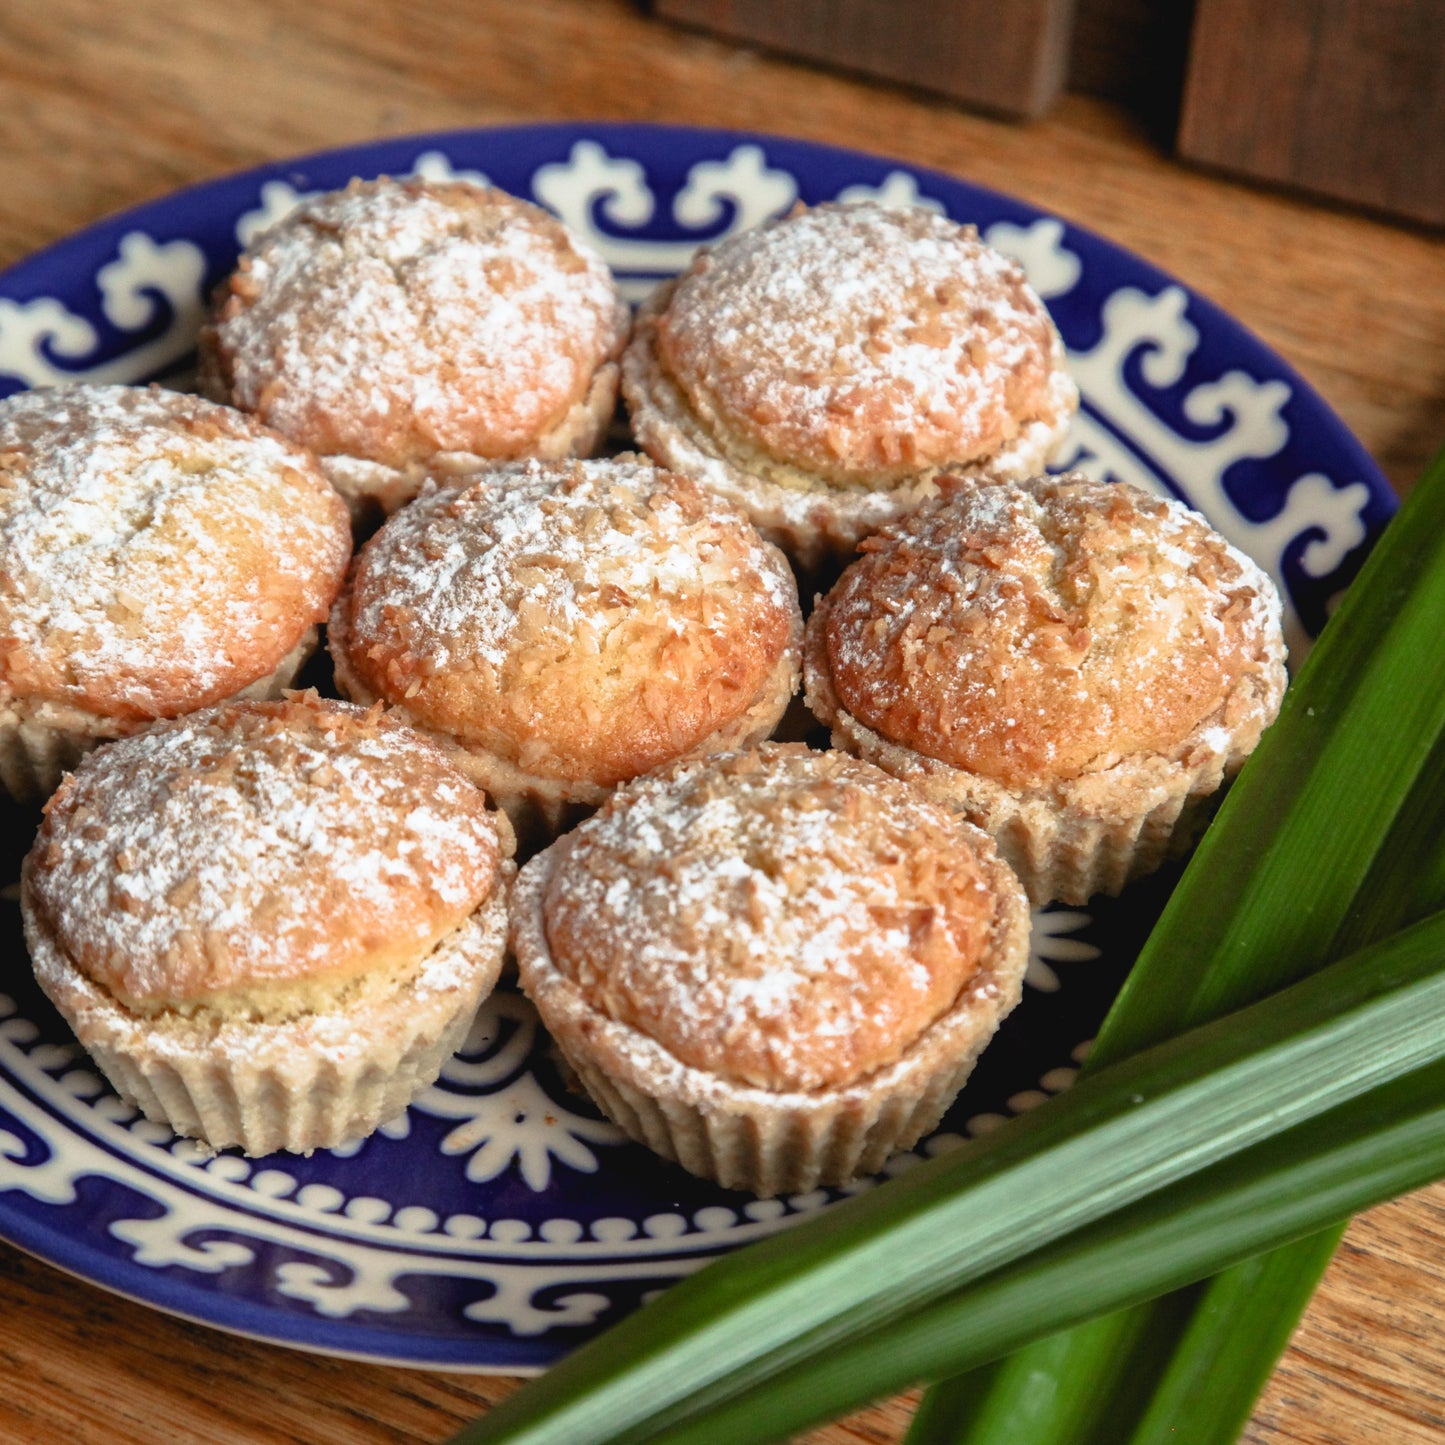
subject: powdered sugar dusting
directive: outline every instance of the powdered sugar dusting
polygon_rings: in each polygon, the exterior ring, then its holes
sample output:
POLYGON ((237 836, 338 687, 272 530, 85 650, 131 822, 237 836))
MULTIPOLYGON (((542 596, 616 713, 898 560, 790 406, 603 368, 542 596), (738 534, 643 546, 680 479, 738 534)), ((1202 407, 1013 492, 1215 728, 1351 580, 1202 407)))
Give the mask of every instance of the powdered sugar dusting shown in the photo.
POLYGON ((800 747, 768 745, 756 752, 689 766, 629 785, 563 844, 544 904, 547 937, 554 961, 609 1016, 640 1028, 684 1062, 754 1085, 804 1090, 843 1084, 895 1060, 928 1024, 950 1007, 979 963, 996 908, 978 858, 961 825, 898 782, 841 754, 817 754, 800 747))
MULTIPOLYGON (((671 478, 648 465, 615 461, 550 466, 532 462, 482 475, 470 490, 434 490, 395 517, 367 549, 354 593, 353 630, 357 650, 380 638, 400 644, 430 672, 473 657, 501 669, 522 640, 545 625, 563 645, 588 628, 606 631, 608 614, 697 595, 738 583, 737 545, 726 549, 724 541, 746 543, 758 587, 771 604, 786 611, 790 601, 787 575, 739 517, 699 516, 671 488, 671 478)), ((720 630, 730 620, 726 597, 720 596, 711 624, 720 630)))
POLYGON ((842 705, 865 725, 924 754, 1008 784, 1032 786, 1110 767, 1124 756, 1151 751, 1167 756, 1211 719, 1228 733, 1240 719, 1227 715, 1240 680, 1278 667, 1280 602, 1269 579, 1182 504, 1151 498, 1130 488, 1069 476, 1026 484, 961 487, 952 498, 892 525, 862 547, 866 555, 843 578, 813 625, 823 631, 825 662, 842 705))
POLYGON ((737 513, 688 480, 631 458, 592 462, 524 463, 477 474, 471 485, 429 492, 394 517, 363 551, 331 633, 350 676, 425 726, 471 741, 538 774, 611 784, 677 757, 776 694, 778 669, 796 665, 802 629, 794 582, 783 558, 737 513))
POLYGON ((103 714, 144 718, 186 710, 217 700, 270 673, 310 626, 323 619, 349 555, 349 530, 342 506, 303 452, 227 409, 178 393, 116 387, 79 387, 19 394, 0 404, 0 662, 14 692, 91 705, 103 714))
POLYGON ((975 232, 927 211, 861 206, 824 206, 732 238, 696 263, 678 284, 658 325, 657 344, 662 363, 697 411, 740 433, 773 458, 844 479, 850 472, 895 477, 946 463, 963 463, 999 450, 1028 423, 1072 405, 1072 386, 1059 393, 1053 378, 1062 372, 1060 347, 1045 310, 1016 265, 980 242, 975 232))
POLYGON ((583 399, 597 366, 618 353, 626 320, 607 267, 542 210, 502 193, 463 184, 380 181, 317 197, 260 237, 242 262, 212 338, 232 399, 321 453, 350 455, 398 466, 446 451, 501 458, 521 454, 583 399))
POLYGON ((297 699, 280 705, 233 705, 152 730, 93 755, 53 801, 31 861, 31 884, 62 945, 84 971, 128 1003, 167 1006, 273 980, 292 981, 354 966, 379 948, 416 949, 472 911, 495 887, 500 856, 497 830, 480 794, 417 735, 342 704, 297 699))

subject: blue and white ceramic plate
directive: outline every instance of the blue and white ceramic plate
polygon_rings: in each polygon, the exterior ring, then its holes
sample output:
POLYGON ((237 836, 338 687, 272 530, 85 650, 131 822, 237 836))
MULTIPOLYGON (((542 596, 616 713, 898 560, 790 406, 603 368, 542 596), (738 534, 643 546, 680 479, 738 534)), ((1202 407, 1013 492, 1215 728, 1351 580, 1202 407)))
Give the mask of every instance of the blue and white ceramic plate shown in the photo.
MULTIPOLYGON (((526 1000, 507 992, 487 1004, 466 1046, 412 1110, 361 1145, 306 1157, 212 1157, 141 1118, 107 1089, 32 984, 13 904, 3 904, 8 935, 0 963, 0 1236, 93 1282, 198 1321, 299 1347, 406 1364, 514 1372, 535 1371, 706 1260, 829 1205, 835 1191, 762 1202, 704 1184, 629 1143, 561 1083, 526 1000)), ((102 222, 0 274, 0 393, 76 380, 139 381, 184 368, 210 288, 229 271, 241 245, 309 193, 382 173, 480 178, 551 208, 609 260, 633 298, 683 266, 694 249, 804 202, 861 198, 933 206, 969 223, 1023 264, 1060 326, 1084 400, 1067 463, 1184 498, 1282 581, 1296 650, 1316 632, 1394 504, 1372 461, 1310 389, 1272 353, 1207 301, 1117 247, 1010 198, 876 157, 783 139, 713 131, 605 124, 459 132, 344 149, 204 184, 102 222)), ((940 1132, 890 1166, 899 1171, 1066 1087, 1171 883, 1162 876, 1082 910, 1053 909, 1037 916, 1028 988, 940 1132)), ((35 819, 15 816, 6 861, 15 876, 35 819)))

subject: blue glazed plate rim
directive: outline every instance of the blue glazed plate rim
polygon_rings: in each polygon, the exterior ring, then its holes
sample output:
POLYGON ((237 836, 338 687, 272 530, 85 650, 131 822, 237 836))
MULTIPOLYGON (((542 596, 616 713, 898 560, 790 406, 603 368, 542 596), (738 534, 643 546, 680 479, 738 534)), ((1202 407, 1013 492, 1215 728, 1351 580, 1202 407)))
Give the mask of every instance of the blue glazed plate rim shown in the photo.
MULTIPOLYGON (((510 143, 561 149, 588 140, 624 157, 655 159, 665 151, 690 164, 740 146, 760 146, 772 163, 794 171, 801 182, 819 168, 902 171, 915 179, 923 193, 984 203, 982 208, 1033 221, 1050 214, 1006 194, 878 153, 751 131, 612 122, 557 122, 428 132, 321 150, 217 177, 125 209, 51 244, 0 273, 0 295, 23 300, 56 287, 80 250, 110 245, 128 232, 247 189, 254 200, 268 181, 296 181, 310 170, 354 167, 356 174, 372 175, 403 168, 421 152, 462 150, 457 163, 470 164, 476 151, 498 151, 510 143)), ((264 1300, 204 1288, 205 1280, 139 1265, 66 1232, 11 1208, 0 1192, 0 1236, 51 1264, 132 1300, 249 1338, 373 1362, 447 1369, 534 1373, 560 1350, 542 1341, 486 1339, 476 1350, 465 1340, 409 1336, 403 1331, 278 1311, 264 1300)), ((1065 221, 1070 246, 1084 253, 1090 266, 1117 270, 1125 283, 1154 289, 1181 287, 1200 331, 1241 366, 1281 379, 1290 387, 1290 404, 1311 426, 1310 448, 1330 453, 1335 469, 1366 485, 1371 537, 1395 507, 1394 495, 1373 461, 1331 409, 1293 368, 1219 306, 1150 263, 1089 230, 1065 221)))

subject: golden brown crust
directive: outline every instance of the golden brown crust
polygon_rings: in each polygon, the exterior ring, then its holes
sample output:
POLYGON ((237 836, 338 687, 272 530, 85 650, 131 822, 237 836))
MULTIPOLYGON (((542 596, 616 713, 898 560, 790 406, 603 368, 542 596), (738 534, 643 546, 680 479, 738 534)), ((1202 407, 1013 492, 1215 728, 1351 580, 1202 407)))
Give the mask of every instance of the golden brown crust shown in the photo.
POLYGON ((0 404, 0 702, 55 703, 130 725, 216 703, 273 672, 327 612, 340 584, 351 548, 345 509, 306 452, 230 408, 158 388, 78 386, 16 395, 0 404))
POLYGON ((1059 337, 1018 267, 979 242, 976 233, 930 213, 865 206, 821 206, 730 240, 697 260, 680 280, 665 284, 643 307, 623 362, 623 388, 639 444, 661 462, 687 472, 746 509, 760 529, 809 569, 847 552, 857 540, 931 496, 939 469, 965 467, 987 476, 1026 476, 1042 469, 1078 404, 1059 337))
POLYGON ((1071 477, 1024 486, 972 489, 884 535, 814 610, 805 640, 805 699, 838 746, 868 759, 989 832, 1035 902, 1083 902, 1096 893, 1117 893, 1196 835, 1219 788, 1243 763, 1278 710, 1286 681, 1279 600, 1268 578, 1179 505, 1071 477), (1173 661, 1202 651, 1204 681, 1180 677, 1173 661), (1012 509, 1024 519, 1020 533, 1001 539, 996 523, 1012 509), (1049 706, 1082 728, 1053 737, 1049 706), (1155 704, 1168 727, 1147 714, 1155 704), (959 762, 979 758, 996 770, 959 762))
POLYGON ((157 727, 90 755, 53 796, 26 868, 26 907, 72 965, 125 1010, 138 1014, 204 1009, 255 1017, 285 1016, 308 1002, 308 991, 387 971, 424 953, 501 887, 511 832, 485 807, 485 799, 424 739, 376 713, 298 693, 280 702, 232 703, 157 727))
POLYGON ((604 263, 542 209, 503 193, 462 182, 395 181, 384 178, 314 198, 261 236, 239 263, 220 300, 215 322, 201 337, 206 385, 327 458, 337 457, 347 494, 377 491, 389 508, 417 490, 425 466, 452 453, 470 459, 562 454, 591 447, 616 386, 615 361, 627 336, 627 314, 604 263), (347 458, 371 464, 376 475, 345 466, 347 458))
MULTIPOLYGON (((0 703, 0 786, 15 800, 24 803, 41 802, 57 789, 65 773, 74 770, 86 753, 100 744, 129 735, 150 725, 150 720, 120 720, 98 716, 73 705, 38 699, 13 697, 0 703)), ((320 630, 313 625, 271 673, 240 690, 232 700, 262 700, 278 698, 291 687, 297 675, 316 649, 320 630)))
POLYGON ((334 610, 330 636, 340 685, 354 697, 382 699, 416 724, 529 776, 600 790, 686 753, 733 726, 770 728, 776 720, 753 717, 760 704, 780 715, 796 681, 802 623, 787 563, 742 518, 687 479, 624 456, 604 462, 530 463, 475 474, 468 485, 430 491, 394 517, 362 551, 334 610))
POLYGON ((1275 592, 1261 572, 1183 506, 1075 474, 1015 485, 969 486, 862 543, 860 559, 841 578, 819 620, 828 675, 842 706, 861 723, 902 746, 1017 790, 1072 779, 1137 754, 1169 755, 1206 720, 1219 713, 1241 677, 1257 669, 1278 629, 1275 592))
POLYGON ((543 905, 547 944, 556 963, 597 1011, 648 1036, 684 1064, 735 1082, 782 1092, 842 1087, 893 1063, 954 1002, 985 954, 998 906, 987 872, 958 821, 876 770, 842 754, 818 754, 798 745, 776 745, 691 766, 662 783, 630 788, 560 844, 543 905))
MULTIPOLYGON (((516 834, 519 856, 527 857, 583 820, 608 797, 614 785, 543 776, 493 753, 477 751, 438 733, 429 733, 460 772, 485 791, 491 801, 506 814, 516 834)), ((771 737, 797 691, 801 669, 796 644, 781 654, 774 672, 750 707, 707 735, 681 756, 695 758, 755 745, 771 737)), ((354 701, 369 704, 378 701, 347 666, 343 648, 336 658, 335 674, 340 690, 354 701)), ((388 708, 390 715, 415 727, 404 706, 388 708)))
MULTIPOLYGON (((488 458, 469 452, 441 452, 399 467, 355 457, 332 454, 319 459, 323 473, 347 505, 357 536, 369 536, 389 514, 417 496, 430 481, 443 486, 490 465, 488 458)), ((535 439, 526 449, 528 455, 543 460, 593 456, 599 451, 615 413, 619 381, 619 365, 610 361, 598 369, 586 395, 555 428, 535 439)))
POLYGON ((522 981, 555 1041, 598 1104, 633 1137, 705 1178, 765 1195, 835 1184, 875 1169, 936 1125, 1003 1018, 1018 1001, 1028 949, 1029 915, 1021 888, 986 836, 867 764, 797 746, 767 744, 749 753, 686 763, 623 786, 602 812, 527 864, 514 892, 513 939, 522 981))
POLYGON ((256 1157, 282 1149, 305 1153, 359 1139, 398 1115, 437 1076, 446 1059, 460 1047, 480 1000, 492 990, 501 971, 507 928, 507 902, 501 891, 432 947, 362 979, 323 981, 283 1009, 212 1008, 135 1013, 77 967, 39 914, 26 903, 26 936, 37 978, 72 1030, 119 1094, 155 1120, 218 1149, 235 1146, 256 1157))
POLYGON ((976 231, 922 209, 827 205, 758 227, 699 255, 677 283, 655 332, 658 357, 699 414, 776 461, 844 485, 874 489, 896 484, 927 468, 979 460, 1000 451, 1027 421, 1051 409, 1053 326, 1018 266, 979 241, 976 231))

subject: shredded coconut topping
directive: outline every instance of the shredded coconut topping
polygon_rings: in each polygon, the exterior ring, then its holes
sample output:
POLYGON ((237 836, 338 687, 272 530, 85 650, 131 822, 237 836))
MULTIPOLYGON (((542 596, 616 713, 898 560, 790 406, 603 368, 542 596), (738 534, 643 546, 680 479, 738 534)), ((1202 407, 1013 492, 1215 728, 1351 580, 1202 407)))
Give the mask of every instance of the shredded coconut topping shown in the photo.
POLYGON ((347 704, 296 695, 280 704, 232 704, 152 729, 91 755, 53 797, 28 866, 31 893, 63 949, 80 970, 128 1006, 145 1009, 209 1003, 231 991, 352 973, 414 956, 463 921, 496 888, 503 845, 482 794, 451 768, 435 747, 407 729, 347 704))
POLYGON ((323 455, 349 455, 398 467, 449 451, 497 458, 521 455, 581 402, 598 367, 618 354, 626 334, 626 314, 606 265, 545 212, 512 196, 462 183, 395 182, 383 179, 312 199, 258 239, 229 282, 229 295, 204 345, 232 401, 323 455))
POLYGON ((0 684, 14 694, 82 705, 104 715, 133 720, 173 714, 217 701, 272 673, 310 627, 324 619, 351 552, 346 512, 308 454, 235 412, 191 396, 154 389, 87 386, 20 393, 0 403, 0 684))
POLYGON ((862 544, 863 557, 847 571, 809 626, 821 630, 832 688, 848 712, 884 737, 928 756, 1012 786, 1034 786, 1110 767, 1127 755, 1177 750, 1205 722, 1233 732, 1232 708, 1256 708, 1255 689, 1237 687, 1241 680, 1280 666, 1280 603, 1270 579, 1183 504, 1153 498, 1130 487, 1069 475, 1023 484, 961 485, 952 497, 895 523, 862 544))
POLYGON ((749 708, 801 634, 796 590, 785 562, 734 509, 718 502, 689 480, 627 457, 595 462, 525 463, 477 474, 469 486, 432 490, 392 518, 363 551, 333 628, 350 666, 373 694, 405 708, 421 724, 484 745, 535 772, 613 782, 676 756, 749 708))
POLYGON ((1062 348, 1046 312, 1017 265, 979 241, 976 231, 926 211, 856 205, 819 207, 735 236, 699 258, 677 284, 655 327, 661 365, 731 452, 748 450, 845 484, 890 485, 932 467, 987 458, 1028 427, 1071 412, 1076 394, 1063 369, 1062 348))
POLYGON ((543 903, 546 938, 556 967, 574 981, 601 1013, 643 1031, 685 1063, 743 1083, 778 1089, 814 1090, 846 1084, 898 1059, 923 1030, 957 1001, 988 947, 996 911, 989 866, 993 849, 982 836, 878 769, 838 753, 817 754, 796 745, 765 745, 758 750, 687 765, 626 785, 599 813, 562 841, 543 903))

